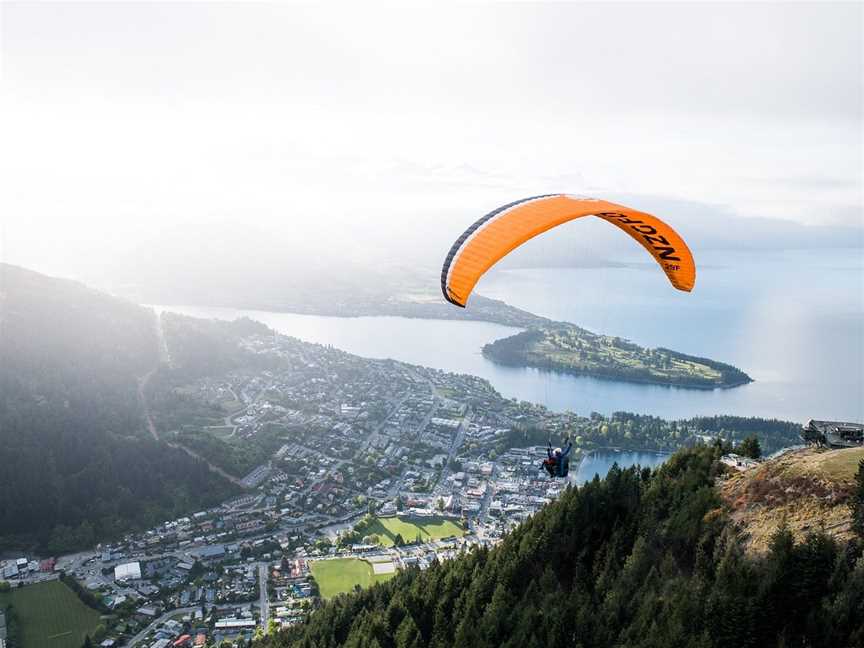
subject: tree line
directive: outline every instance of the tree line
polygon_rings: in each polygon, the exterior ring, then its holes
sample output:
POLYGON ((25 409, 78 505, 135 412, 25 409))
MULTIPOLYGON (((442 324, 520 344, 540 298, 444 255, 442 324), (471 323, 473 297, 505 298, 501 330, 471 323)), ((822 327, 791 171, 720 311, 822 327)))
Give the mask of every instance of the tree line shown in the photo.
MULTIPOLYGON (((759 437, 763 452, 770 453, 800 442, 801 425, 793 422, 751 417, 723 416, 702 417, 680 420, 668 420, 656 416, 626 412, 616 412, 609 416, 593 413, 589 416, 570 417, 565 434, 569 434, 575 445, 587 451, 611 447, 636 450, 674 451, 683 446, 701 444, 709 438, 718 438, 730 443, 729 449, 750 437, 759 437)), ((525 447, 531 445, 545 445, 549 440, 560 445, 560 432, 556 432, 551 439, 549 430, 540 423, 514 426, 496 442, 496 452, 501 453, 512 447, 525 447)))
MULTIPOLYGON (((403 570, 389 582, 331 600, 299 626, 259 640, 262 648, 365 648, 524 647, 687 646, 695 648, 718 646, 850 646, 864 643, 864 564, 861 537, 843 544, 816 530, 797 543, 787 527, 776 531, 765 556, 746 555, 737 532, 722 506, 713 482, 722 471, 719 448, 701 447, 678 452, 657 470, 614 467, 605 479, 596 478, 582 487, 571 489, 516 529, 495 549, 478 548, 421 572, 415 569, 403 570)), ((864 511, 864 467, 858 473, 858 510, 864 511)))

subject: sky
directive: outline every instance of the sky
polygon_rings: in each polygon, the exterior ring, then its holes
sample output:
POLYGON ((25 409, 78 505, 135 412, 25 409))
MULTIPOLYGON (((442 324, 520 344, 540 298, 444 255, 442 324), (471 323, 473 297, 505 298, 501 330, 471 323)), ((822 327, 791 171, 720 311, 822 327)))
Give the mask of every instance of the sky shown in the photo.
POLYGON ((118 264, 180 231, 192 245, 248 226, 247 246, 282 244, 347 252, 445 255, 438 247, 485 212, 523 196, 557 191, 593 196, 667 205, 686 239, 724 231, 731 245, 767 223, 808 232, 834 227, 860 233, 864 200, 862 151, 862 4, 801 3, 743 4, 380 4, 323 8, 290 4, 126 3, 3 3, 0 13, 0 259, 53 274, 83 278, 109 273, 118 264))

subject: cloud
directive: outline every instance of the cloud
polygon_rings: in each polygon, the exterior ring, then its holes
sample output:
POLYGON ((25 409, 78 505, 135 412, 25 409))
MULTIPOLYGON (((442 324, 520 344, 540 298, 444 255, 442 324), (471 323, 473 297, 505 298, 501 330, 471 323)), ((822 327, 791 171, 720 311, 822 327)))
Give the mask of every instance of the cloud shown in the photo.
MULTIPOLYGON (((837 233, 817 234, 801 226, 859 226, 862 201, 862 42, 860 5, 569 4, 345 9, 249 4, 6 4, 0 5, 0 93, 5 117, 0 123, 0 170, 7 188, 0 197, 0 253, 20 263, 61 271, 125 254, 174 226, 244 222, 294 234, 303 241, 346 235, 360 248, 393 250, 448 238, 480 213, 521 196, 556 191, 597 195, 665 196, 679 204, 719 205, 731 216, 795 221, 784 230, 804 231, 827 245, 837 233)), ((763 238, 761 221, 738 220, 735 226, 755 228, 752 240, 763 238)), ((714 228, 712 239, 733 242, 714 228)))

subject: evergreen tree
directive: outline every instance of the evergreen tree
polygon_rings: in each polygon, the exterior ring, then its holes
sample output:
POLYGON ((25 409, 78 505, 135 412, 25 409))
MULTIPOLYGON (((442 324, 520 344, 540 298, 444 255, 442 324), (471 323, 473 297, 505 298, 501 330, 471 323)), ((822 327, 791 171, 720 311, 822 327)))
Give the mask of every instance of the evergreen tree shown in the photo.
POLYGON ((759 441, 755 434, 747 437, 736 447, 735 452, 739 455, 757 460, 761 458, 761 449, 759 441))
POLYGON ((855 479, 855 488, 853 492, 851 500, 852 514, 852 524, 853 530, 857 533, 860 538, 864 539, 864 458, 858 462, 858 468, 855 479))
POLYGON ((842 547, 823 534, 815 533, 798 543, 784 524, 774 535, 766 556, 746 556, 737 529, 724 515, 714 482, 719 471, 715 448, 699 447, 677 453, 655 472, 615 468, 606 477, 565 491, 560 498, 517 527, 495 549, 475 548, 454 560, 433 564, 427 570, 405 569, 383 584, 330 600, 301 625, 264 637, 259 648, 333 648, 345 646, 513 648, 551 646, 680 646, 696 648, 735 646, 806 646, 816 648, 861 645, 864 638, 864 566, 861 543, 852 542, 842 547))

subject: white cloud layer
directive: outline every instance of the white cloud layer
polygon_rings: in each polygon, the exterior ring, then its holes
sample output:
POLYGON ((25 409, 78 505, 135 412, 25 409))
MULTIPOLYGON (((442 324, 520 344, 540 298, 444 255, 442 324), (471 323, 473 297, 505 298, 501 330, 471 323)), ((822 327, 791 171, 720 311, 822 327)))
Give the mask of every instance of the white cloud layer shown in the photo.
POLYGON ((738 216, 787 219, 810 225, 862 226, 862 4, 561 4, 441 6, 314 7, 264 4, 4 4, 0 6, 0 175, 0 258, 61 274, 75 274, 128 252, 165 228, 195 223, 206 238, 208 225, 239 221, 290 234, 293 241, 315 241, 348 225, 357 244, 397 223, 420 233, 438 218, 451 229, 521 195, 557 191, 600 195, 647 194, 714 205, 738 216))

